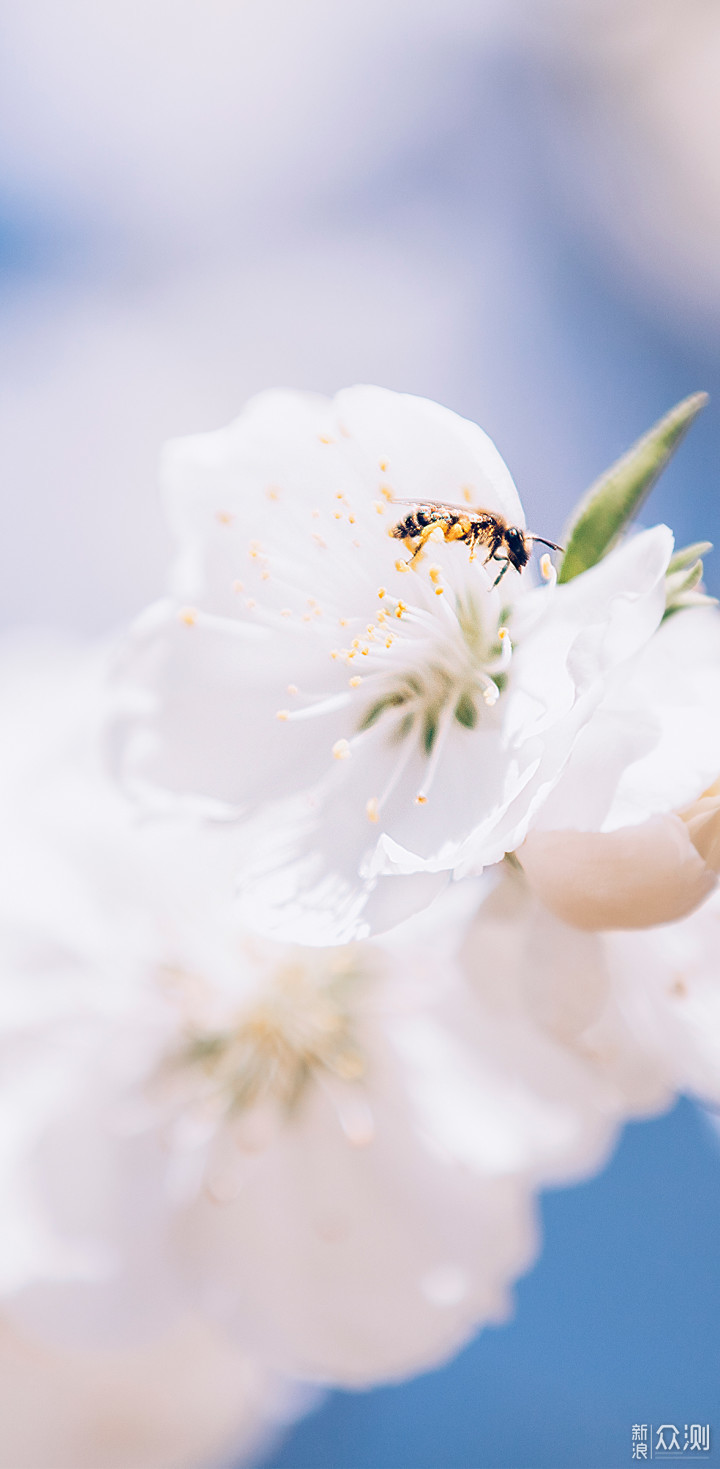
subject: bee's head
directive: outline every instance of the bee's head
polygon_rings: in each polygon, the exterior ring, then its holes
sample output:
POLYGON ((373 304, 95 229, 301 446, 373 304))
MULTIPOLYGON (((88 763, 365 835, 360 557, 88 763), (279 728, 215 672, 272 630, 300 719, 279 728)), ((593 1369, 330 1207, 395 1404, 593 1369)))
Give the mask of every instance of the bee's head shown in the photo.
POLYGON ((529 557, 529 551, 524 532, 518 528, 508 527, 505 534, 505 544, 509 561, 517 571, 521 571, 527 564, 529 557))

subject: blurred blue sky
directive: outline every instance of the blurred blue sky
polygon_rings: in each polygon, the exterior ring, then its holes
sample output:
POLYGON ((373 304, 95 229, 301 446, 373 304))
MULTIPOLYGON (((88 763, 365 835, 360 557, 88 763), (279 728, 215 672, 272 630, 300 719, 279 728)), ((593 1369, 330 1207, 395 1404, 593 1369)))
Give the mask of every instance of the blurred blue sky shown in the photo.
MULTIPOLYGON (((521 38, 443 35, 441 25, 406 49, 402 29, 385 38, 381 19, 375 41, 403 60, 403 117, 391 112, 365 151, 356 144, 378 100, 372 88, 355 99, 347 116, 336 101, 319 120, 334 148, 334 166, 319 167, 317 138, 308 147, 293 190, 281 169, 263 194, 237 183, 238 207, 228 216, 203 198, 187 242, 160 186, 158 202, 144 177, 130 208, 132 157, 113 206, 62 173, 43 191, 41 169, 23 176, 22 148, 0 191, 0 390, 0 463, 6 487, 0 566, 0 622, 54 624, 83 635, 112 628, 160 591, 168 545, 153 488, 154 460, 164 436, 218 425, 238 409, 248 392, 277 383, 330 391, 364 379, 435 397, 482 423, 495 439, 516 477, 532 528, 555 538, 576 495, 661 413, 692 390, 707 388, 712 401, 656 491, 645 519, 666 519, 682 542, 720 538, 720 362, 717 301, 686 315, 671 288, 644 288, 575 200, 567 156, 583 154, 553 68, 521 38)), ((416 1382, 363 1394, 335 1394, 266 1461, 276 1469, 610 1469, 630 1464, 632 1422, 710 1422, 720 1446, 720 1154, 715 1133, 689 1102, 666 1117, 628 1128, 615 1159, 600 1179, 543 1197, 544 1254, 518 1289, 515 1321, 484 1334, 451 1365, 416 1382)), ((709 587, 720 593, 720 557, 706 565, 709 587)), ((376 85, 389 84, 386 63, 376 85)))

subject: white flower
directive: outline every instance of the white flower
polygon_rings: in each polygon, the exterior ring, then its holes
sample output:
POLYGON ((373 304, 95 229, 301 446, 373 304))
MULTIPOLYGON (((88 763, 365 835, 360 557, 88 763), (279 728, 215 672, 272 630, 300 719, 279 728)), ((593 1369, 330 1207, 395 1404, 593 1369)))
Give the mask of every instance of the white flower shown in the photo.
MULTIPOLYGON (((77 1347, 155 1339, 190 1315, 218 1323, 261 1360, 284 1370, 349 1384, 375 1381, 437 1363, 483 1323, 507 1314, 509 1285, 536 1249, 531 1195, 538 1184, 582 1175, 604 1158, 621 1114, 575 1060, 558 1054, 534 1024, 498 1014, 457 953, 477 898, 475 883, 459 884, 437 907, 380 942, 323 951, 252 938, 238 926, 224 872, 224 834, 135 825, 90 760, 75 724, 85 726, 89 746, 97 713, 93 679, 56 656, 48 675, 16 676, 7 695, 15 717, 0 730, 0 771, 15 794, 3 832, 10 851, 22 832, 33 884, 33 911, 9 920, 14 895, 0 888, 4 1008, 0 1020, 4 1083, 0 1113, 4 1310, 23 1330, 77 1347), (23 740, 23 707, 33 715, 30 735, 23 740)), ((481 952, 488 980, 503 971, 481 952)))
POLYGON ((2 1422, 1 1469, 141 1469, 197 1469, 198 1464, 244 1463, 264 1446, 279 1412, 286 1417, 285 1405, 267 1373, 205 1322, 189 1320, 151 1343, 103 1351, 83 1351, 51 1346, 15 1331, 6 1321, 0 1321, 0 1418, 2 1422))
MULTIPOLYGON (((179 543, 174 596, 141 618, 128 651, 123 769, 135 789, 165 804, 228 819, 258 811, 274 819, 273 839, 257 834, 252 890, 244 877, 245 903, 252 921, 309 942, 332 942, 382 930, 428 902, 451 873, 478 872, 517 846, 560 774, 602 696, 608 676, 649 640, 661 619, 671 536, 663 526, 639 536, 567 586, 536 587, 510 569, 497 586, 498 562, 471 561, 466 545, 430 541, 424 557, 408 569, 408 550, 388 532, 409 512, 391 502, 427 499, 482 507, 521 528, 523 515, 507 469, 483 431, 434 404, 372 388, 354 388, 329 401, 288 393, 262 394, 228 430, 172 444, 165 459, 169 515, 179 543)), ((635 752, 632 737, 620 731, 612 761, 618 773, 635 752)))
POLYGON ((716 779, 720 765, 720 614, 715 607, 703 606, 671 614, 630 659, 618 664, 606 680, 605 691, 592 718, 576 743, 562 776, 534 821, 534 827, 549 830, 567 829, 611 831, 646 821, 649 817, 678 810, 696 800, 716 779))
MULTIPOLYGON (((627 931, 590 932, 564 922, 541 903, 518 872, 505 871, 489 901, 482 906, 464 947, 465 962, 486 1004, 520 1035, 530 1025, 536 1046, 541 1035, 557 1057, 545 1065, 575 1066, 587 1085, 596 1088, 596 1106, 607 1115, 618 1119, 651 1114, 669 1105, 680 1091, 693 1094, 701 1101, 716 1103, 720 1100, 720 977, 719 946, 720 904, 716 890, 696 912, 675 923, 627 931)), ((567 1093, 568 1107, 576 1106, 580 1091, 567 1093)))
POLYGON ((714 608, 697 608, 671 616, 638 654, 616 670, 608 681, 606 694, 575 746, 562 776, 517 854, 533 890, 552 911, 571 924, 587 929, 642 928, 679 919, 697 908, 715 887, 720 864, 720 805, 716 778, 720 769, 720 617, 714 608), (618 726, 635 742, 634 758, 620 771, 615 758, 618 726))

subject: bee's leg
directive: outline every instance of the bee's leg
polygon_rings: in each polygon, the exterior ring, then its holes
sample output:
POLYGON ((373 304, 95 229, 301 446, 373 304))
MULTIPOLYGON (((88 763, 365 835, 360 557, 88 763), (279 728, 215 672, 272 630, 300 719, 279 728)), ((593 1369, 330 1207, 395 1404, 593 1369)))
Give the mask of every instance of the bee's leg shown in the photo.
POLYGON ((486 567, 490 561, 498 559, 496 554, 502 545, 502 540, 499 538, 493 538, 490 544, 490 548, 486 557, 483 563, 486 567))
MULTIPOLYGON (((501 569, 493 585, 492 589, 495 589, 499 584, 511 564, 509 558, 505 558, 501 567, 501 569)), ((494 559, 500 559, 499 557, 494 559)))

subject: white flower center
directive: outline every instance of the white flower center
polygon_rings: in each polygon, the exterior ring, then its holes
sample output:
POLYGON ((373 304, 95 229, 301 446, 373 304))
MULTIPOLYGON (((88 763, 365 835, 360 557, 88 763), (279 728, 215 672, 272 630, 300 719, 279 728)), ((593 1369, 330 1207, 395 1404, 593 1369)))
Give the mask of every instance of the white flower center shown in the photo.
POLYGON ((273 1103, 286 1113, 293 1112, 311 1079, 322 1072, 344 1082, 360 1080, 366 1065, 354 1033, 351 1005, 352 993, 362 973, 355 952, 309 951, 306 957, 288 959, 263 978, 255 1000, 221 1025, 203 1024, 195 1019, 189 1024, 187 1040, 166 1063, 165 1071, 192 1080, 197 1098, 225 1116, 235 1116, 262 1103, 273 1103))
POLYGON ((490 634, 484 627, 478 600, 469 597, 458 603, 443 637, 439 637, 436 619, 419 609, 408 609, 399 603, 401 618, 414 624, 419 634, 403 643, 402 650, 382 668, 382 654, 377 661, 376 694, 359 723, 360 731, 369 728, 385 716, 392 723, 392 737, 399 740, 416 733, 426 755, 431 756, 444 720, 448 716, 467 728, 475 728, 484 708, 493 708, 505 684, 512 649, 507 628, 499 627, 490 634), (404 665, 397 673, 393 665, 399 662, 404 665), (411 659, 402 656, 409 652, 411 659))
POLYGON ((448 734, 454 723, 471 730, 492 711, 505 686, 512 648, 507 628, 483 617, 481 599, 469 593, 453 607, 444 597, 442 623, 434 613, 390 600, 387 614, 400 622, 402 630, 377 650, 371 646, 368 655, 368 674, 358 687, 364 704, 358 717, 356 738, 382 721, 392 742, 403 747, 391 783, 381 796, 370 800, 366 808, 369 821, 377 821, 381 809, 401 775, 410 752, 418 745, 427 762, 424 780, 414 799, 421 805, 426 802, 448 734))

